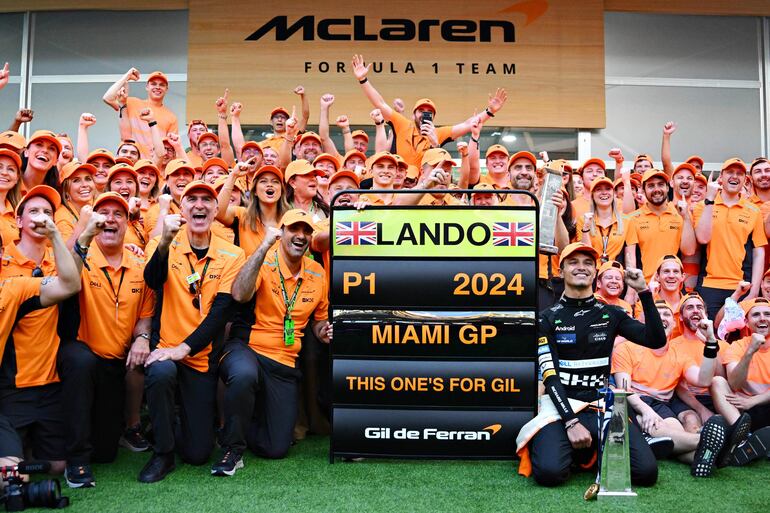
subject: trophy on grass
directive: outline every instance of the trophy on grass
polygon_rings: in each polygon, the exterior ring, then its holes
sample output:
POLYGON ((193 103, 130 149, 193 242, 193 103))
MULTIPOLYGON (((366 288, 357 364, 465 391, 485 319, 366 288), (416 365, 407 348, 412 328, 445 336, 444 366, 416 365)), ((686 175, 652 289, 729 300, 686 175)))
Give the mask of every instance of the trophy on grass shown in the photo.
POLYGON ((558 254, 558 249, 555 244, 555 232, 557 220, 559 214, 558 210, 552 203, 553 196, 561 191, 562 185, 562 179, 563 165, 549 161, 544 168, 545 175, 541 189, 541 196, 539 208, 539 250, 545 253, 554 254, 558 254))

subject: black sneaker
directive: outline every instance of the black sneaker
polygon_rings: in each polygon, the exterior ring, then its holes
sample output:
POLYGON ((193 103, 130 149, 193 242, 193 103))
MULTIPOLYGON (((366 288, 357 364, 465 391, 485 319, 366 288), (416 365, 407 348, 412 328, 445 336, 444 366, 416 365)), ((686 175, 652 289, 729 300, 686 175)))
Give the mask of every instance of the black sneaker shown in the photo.
POLYGON ((736 466, 743 466, 757 459, 765 457, 770 457, 770 426, 759 429, 751 434, 744 443, 735 448, 731 453, 729 463, 736 466))
POLYGON ((727 440, 720 454, 717 465, 719 469, 726 466, 731 462, 733 451, 747 439, 751 428, 751 418, 749 414, 744 412, 728 430, 727 440))
POLYGON ((162 454, 154 453, 150 459, 140 472, 138 479, 140 482, 151 483, 163 480, 167 475, 175 469, 175 459, 173 453, 162 454))
POLYGON ((674 443, 671 437, 655 437, 645 432, 643 435, 647 443, 650 447, 657 461, 658 460, 662 460, 670 457, 674 448, 674 443))
POLYGON ((64 476, 68 486, 71 488, 86 488, 95 487, 96 485, 92 472, 89 465, 85 464, 86 465, 68 465, 65 467, 64 476))
POLYGON ((696 449, 693 461, 691 465, 691 475, 695 477, 707 477, 712 474, 717 458, 725 443, 727 430, 725 421, 723 416, 719 415, 713 415, 704 425, 700 434, 700 439, 696 449))
POLYGON ((119 444, 133 452, 142 452, 148 450, 150 446, 147 440, 142 433, 141 424, 137 425, 126 429, 120 439, 119 444))
POLYGON ((242 455, 240 452, 230 449, 223 449, 221 459, 212 465, 211 474, 215 476, 233 476, 237 470, 244 467, 242 455))

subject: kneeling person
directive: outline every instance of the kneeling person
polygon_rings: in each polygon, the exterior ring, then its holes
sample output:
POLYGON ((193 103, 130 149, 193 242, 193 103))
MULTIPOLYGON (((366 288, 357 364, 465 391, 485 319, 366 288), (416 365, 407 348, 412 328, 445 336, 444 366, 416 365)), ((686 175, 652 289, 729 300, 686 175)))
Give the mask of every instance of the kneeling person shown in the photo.
POLYGON ((304 256, 315 228, 311 217, 306 212, 294 209, 286 213, 281 220, 282 231, 271 227, 263 242, 239 273, 233 286, 233 298, 240 302, 253 302, 253 317, 245 322, 251 325, 249 330, 234 329, 238 334, 226 344, 220 368, 226 386, 224 406, 225 421, 222 458, 212 466, 212 475, 232 475, 243 466, 242 455, 247 446, 258 455, 268 458, 283 458, 290 447, 297 413, 300 373, 295 365, 304 331, 308 323, 318 339, 328 344, 331 330, 328 320, 327 279, 320 265, 304 256), (279 238, 280 244, 277 250, 269 250, 279 238))

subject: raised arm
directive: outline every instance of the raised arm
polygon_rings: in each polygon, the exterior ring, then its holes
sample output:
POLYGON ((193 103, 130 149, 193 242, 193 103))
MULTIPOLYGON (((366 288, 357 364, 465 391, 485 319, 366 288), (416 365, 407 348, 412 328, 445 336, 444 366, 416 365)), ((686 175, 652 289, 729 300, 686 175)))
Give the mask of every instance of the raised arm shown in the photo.
POLYGON ((670 121, 663 126, 661 153, 661 158, 663 166, 663 171, 671 178, 673 175, 674 167, 671 158, 670 141, 671 135, 677 130, 677 126, 674 122, 670 121))
POLYGON ((457 150, 461 158, 460 167, 458 186, 461 188, 468 188, 468 177, 470 172, 469 155, 469 144, 463 141, 458 141, 456 144, 457 150))
POLYGON ((718 349, 718 342, 715 336, 712 321, 707 319, 702 319, 698 325, 698 334, 705 339, 703 357, 700 366, 693 365, 685 370, 685 378, 690 384, 700 387, 710 387, 716 369, 718 349))
POLYGON ((117 81, 106 91, 103 97, 103 101, 112 108, 117 111, 120 110, 120 105, 117 100, 120 89, 124 87, 128 89, 127 85, 129 81, 135 81, 140 79, 140 72, 135 68, 131 68, 117 81))
POLYGON ((119 113, 118 124, 120 140, 132 139, 132 129, 129 118, 126 112, 126 109, 128 101, 128 96, 127 87, 124 87, 118 90, 117 100, 119 107, 119 113))
POLYGON ((45 214, 41 214, 32 219, 35 225, 33 230, 37 233, 46 237, 50 240, 54 254, 57 276, 44 278, 41 283, 40 292, 40 303, 44 308, 58 303, 80 291, 81 286, 79 268, 66 245, 53 220, 45 214))
POLYGON ((299 122, 299 127, 300 131, 304 131, 306 129, 310 116, 310 109, 309 102, 305 93, 304 87, 300 85, 294 89, 294 93, 300 97, 301 105, 301 110, 302 116, 299 122))
POLYGON ((230 107, 232 138, 232 140, 236 159, 240 160, 241 156, 241 152, 245 142, 240 120, 240 115, 243 108, 242 104, 238 102, 234 102, 230 107))
POLYGON ((145 108, 140 111, 139 118, 146 122, 147 122, 150 129, 153 145, 153 162, 158 162, 160 157, 162 157, 165 153, 165 148, 163 144, 163 136, 155 119, 153 111, 149 108, 145 108))
POLYGON ((227 121, 228 101, 229 89, 225 89, 224 95, 222 97, 218 98, 215 104, 218 116, 218 135, 220 146, 221 158, 231 166, 235 163, 235 159, 232 147, 230 142, 229 129, 227 121))
MULTIPOLYGON (((706 245, 710 242, 712 235, 713 204, 705 204, 695 229, 695 235, 699 244, 706 245)), ((712 172, 709 178, 707 186, 706 198, 713 203, 721 187, 715 179, 715 173, 712 172)))
MULTIPOLYGON (((465 187, 477 184, 480 180, 480 136, 483 126, 480 116, 476 116, 476 120, 471 124, 471 135, 468 147, 468 160, 469 164, 468 183, 465 187)), ((461 184, 460 188, 464 188, 461 184)))
POLYGON ((266 233, 265 237, 259 247, 248 259, 239 272, 232 286, 232 295, 235 300, 240 303, 245 303, 251 300, 256 291, 255 287, 258 274, 267 253, 274 243, 279 240, 282 234, 282 230, 274 227, 267 227, 266 233))
POLYGON ((77 158, 82 162, 86 162, 89 152, 88 129, 96 123, 96 119, 94 115, 90 113, 83 113, 80 117, 78 126, 77 147, 77 158))
POLYGON ((330 109, 333 104, 335 99, 334 95, 327 93, 320 97, 319 122, 319 136, 321 139, 324 152, 334 155, 340 155, 333 141, 330 136, 329 123, 329 113, 330 109))
POLYGON ((766 342, 764 334, 754 333, 751 338, 751 341, 744 354, 737 364, 729 365, 727 371, 728 382, 732 390, 737 391, 741 390, 746 385, 749 367, 753 356, 766 342))
POLYGON ((336 122, 337 126, 341 129, 341 132, 343 136, 343 141, 344 151, 347 152, 354 149, 353 139, 349 123, 349 119, 347 115, 341 115, 337 117, 336 122))
POLYGON ((32 121, 34 116, 34 111, 30 109, 20 109, 16 113, 12 122, 8 130, 19 132, 20 128, 23 123, 27 123, 32 121))
POLYGON ((298 121, 295 116, 296 109, 293 106, 291 115, 287 120, 285 124, 285 130, 282 143, 278 151, 279 157, 278 155, 277 167, 284 169, 292 160, 292 151, 299 129, 298 121))
POLYGON ((392 146, 392 140, 389 139, 385 129, 385 121, 380 109, 375 109, 370 112, 370 116, 375 124, 375 153, 378 153, 382 151, 389 151, 392 146))
POLYGON ((470 132, 476 116, 479 116, 482 124, 494 116, 504 105, 507 100, 507 94, 506 89, 498 88, 494 95, 490 94, 487 106, 480 114, 475 114, 459 124, 452 126, 451 138, 456 139, 470 132))
POLYGON ((622 316, 618 325, 618 333, 632 342, 654 349, 663 347, 667 341, 667 336, 654 301, 652 293, 646 285, 642 271, 634 268, 626 268, 625 283, 636 291, 642 304, 645 323, 641 323, 623 312, 618 313, 622 316))
POLYGON ((354 55, 352 61, 352 70, 355 77, 361 86, 364 93, 374 107, 381 110, 384 119, 389 120, 393 117, 393 111, 378 91, 373 86, 366 76, 371 68, 371 63, 366 65, 362 55, 354 55))
POLYGON ((255 157, 252 157, 249 161, 237 163, 233 168, 233 171, 227 177, 218 195, 218 207, 216 220, 228 227, 232 225, 235 217, 235 209, 230 203, 232 192, 236 180, 246 176, 252 170, 255 165, 255 157))
POLYGON ((683 219, 683 227, 680 245, 680 250, 683 256, 690 256, 696 253, 697 247, 697 241, 690 211, 689 206, 686 200, 678 200, 675 207, 683 219))
MULTIPOLYGON (((426 178, 420 180, 414 189, 433 189, 440 185, 448 186, 451 181, 451 176, 443 170, 443 165, 444 161, 437 164, 428 174, 426 178)), ((395 194, 394 205, 417 205, 422 199, 425 193, 410 193, 405 194, 395 194)))

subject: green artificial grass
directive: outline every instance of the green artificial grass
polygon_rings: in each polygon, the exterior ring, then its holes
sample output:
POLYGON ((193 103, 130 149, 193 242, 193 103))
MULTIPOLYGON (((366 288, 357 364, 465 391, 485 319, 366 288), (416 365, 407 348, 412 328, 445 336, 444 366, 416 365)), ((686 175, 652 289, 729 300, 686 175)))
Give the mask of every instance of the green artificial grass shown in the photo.
POLYGON ((563 487, 552 489, 537 487, 532 480, 517 476, 512 461, 471 461, 367 460, 355 463, 328 463, 328 437, 311 437, 292 448, 288 457, 282 460, 263 460, 249 453, 245 457, 245 468, 228 478, 212 478, 209 466, 193 467, 182 464, 162 482, 148 485, 137 482, 137 474, 149 457, 149 453, 131 453, 121 448, 117 461, 110 465, 94 465, 97 488, 85 490, 64 490, 71 499, 70 512, 182 512, 186 513, 263 511, 268 512, 293 512, 327 511, 360 513, 379 511, 394 513, 417 511, 498 513, 513 511, 519 512, 630 511, 700 513, 715 511, 727 513, 770 511, 770 461, 759 461, 747 467, 718 469, 711 479, 695 479, 690 476, 688 466, 674 462, 661 462, 658 483, 654 488, 637 488, 639 498, 587 503, 581 497, 595 475, 588 473, 577 474, 563 487))

